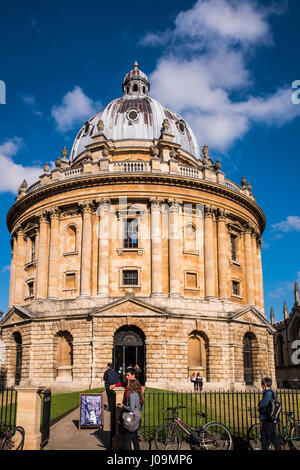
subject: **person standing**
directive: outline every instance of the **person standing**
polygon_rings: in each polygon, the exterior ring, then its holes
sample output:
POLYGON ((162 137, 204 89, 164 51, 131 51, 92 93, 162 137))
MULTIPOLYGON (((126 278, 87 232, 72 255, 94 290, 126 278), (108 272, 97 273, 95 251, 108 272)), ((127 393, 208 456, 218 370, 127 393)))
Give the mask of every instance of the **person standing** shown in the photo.
MULTIPOLYGON (((118 405, 121 409, 123 411, 133 412, 136 408, 141 411, 144 404, 144 397, 139 382, 135 379, 128 381, 127 392, 125 398, 124 403, 118 405)), ((134 431, 128 431, 127 429, 123 429, 124 435, 124 450, 131 450, 131 443, 133 443, 134 450, 140 450, 140 447, 138 435, 138 429, 134 431)))
POLYGON ((260 416, 261 426, 261 438, 262 450, 269 450, 271 442, 273 444, 276 450, 281 450, 281 445, 280 440, 277 433, 276 426, 277 421, 273 419, 268 416, 268 406, 272 399, 277 399, 275 393, 272 389, 272 379, 269 377, 264 377, 261 382, 262 387, 263 391, 263 397, 258 406, 260 416))
POLYGON ((197 387, 197 391, 198 389, 201 393, 203 386, 203 379, 200 374, 200 372, 198 372, 196 377, 197 387))
POLYGON ((194 373, 193 373, 190 379, 191 381, 194 385, 194 391, 197 391, 197 389, 196 374, 194 373))
POLYGON ((113 400, 114 395, 112 391, 111 386, 116 384, 119 382, 119 378, 118 374, 113 368, 113 367, 112 363, 108 363, 107 366, 107 370, 104 372, 103 379, 105 386, 107 397, 109 410, 111 411, 113 407, 113 406, 114 398, 113 400))

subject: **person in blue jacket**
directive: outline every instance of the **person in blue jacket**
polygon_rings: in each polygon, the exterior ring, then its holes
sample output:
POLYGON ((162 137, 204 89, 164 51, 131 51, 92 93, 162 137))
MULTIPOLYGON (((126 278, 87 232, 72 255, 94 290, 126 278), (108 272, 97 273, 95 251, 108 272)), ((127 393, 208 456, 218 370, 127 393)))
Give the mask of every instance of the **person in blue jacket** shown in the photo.
POLYGON ((272 379, 269 377, 264 377, 261 382, 263 390, 263 397, 258 406, 261 424, 261 438, 262 450, 269 450, 271 442, 273 444, 276 450, 281 450, 281 445, 280 440, 277 433, 276 426, 277 421, 273 419, 268 417, 267 412, 267 408, 269 403, 272 399, 276 399, 276 395, 272 388, 272 379))

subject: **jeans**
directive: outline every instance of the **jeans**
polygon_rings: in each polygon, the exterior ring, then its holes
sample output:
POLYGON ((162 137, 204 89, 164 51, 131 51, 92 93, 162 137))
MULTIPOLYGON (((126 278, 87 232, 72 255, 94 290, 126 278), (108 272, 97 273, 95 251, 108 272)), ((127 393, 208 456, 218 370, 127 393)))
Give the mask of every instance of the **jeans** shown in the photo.
POLYGON ((261 432, 261 436, 262 450, 269 450, 269 449, 271 442, 274 446, 276 450, 281 450, 281 445, 280 440, 278 436, 275 423, 271 421, 264 420, 260 423, 262 424, 261 432))
POLYGON ((134 450, 140 450, 140 446, 139 441, 137 435, 137 431, 132 432, 124 430, 124 450, 131 450, 131 442, 133 442, 134 450))

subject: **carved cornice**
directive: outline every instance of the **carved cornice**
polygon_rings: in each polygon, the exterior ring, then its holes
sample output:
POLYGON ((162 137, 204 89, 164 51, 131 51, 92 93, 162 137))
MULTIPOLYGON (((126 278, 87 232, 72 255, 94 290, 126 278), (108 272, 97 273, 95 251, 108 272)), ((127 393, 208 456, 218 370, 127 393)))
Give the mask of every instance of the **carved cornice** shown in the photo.
POLYGON ((154 186, 158 184, 163 184, 178 188, 190 188, 202 191, 208 194, 212 194, 223 197, 238 204, 250 212, 257 218, 260 228, 261 234, 264 230, 265 226, 265 218, 263 213, 259 206, 252 200, 245 195, 223 185, 205 180, 200 180, 184 178, 174 175, 164 174, 143 174, 97 175, 88 175, 79 177, 75 179, 58 181, 41 187, 33 192, 28 194, 14 204, 9 210, 7 216, 7 225, 9 230, 11 230, 15 221, 27 210, 29 206, 44 200, 48 197, 60 194, 71 190, 95 187, 120 184, 126 185, 126 190, 130 185, 143 184, 150 184, 154 186))

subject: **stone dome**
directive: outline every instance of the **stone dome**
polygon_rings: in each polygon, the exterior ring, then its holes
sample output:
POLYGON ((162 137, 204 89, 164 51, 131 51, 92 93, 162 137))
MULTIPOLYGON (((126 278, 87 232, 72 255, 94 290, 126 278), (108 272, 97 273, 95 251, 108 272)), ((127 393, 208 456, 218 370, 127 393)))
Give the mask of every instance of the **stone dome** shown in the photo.
POLYGON ((163 120, 168 118, 170 125, 168 132, 175 136, 174 143, 181 145, 182 149, 197 158, 200 158, 200 150, 195 136, 191 128, 180 115, 164 107, 156 100, 147 95, 150 89, 150 84, 146 75, 139 68, 136 62, 134 68, 125 76, 122 84, 123 96, 114 100, 107 105, 105 109, 95 115, 87 121, 85 123, 77 135, 71 153, 71 159, 74 160, 87 149, 85 148, 92 143, 92 137, 99 133, 97 125, 98 121, 102 120, 104 127, 103 132, 108 140, 121 141, 143 140, 153 142, 153 139, 159 139, 162 129, 163 120))

